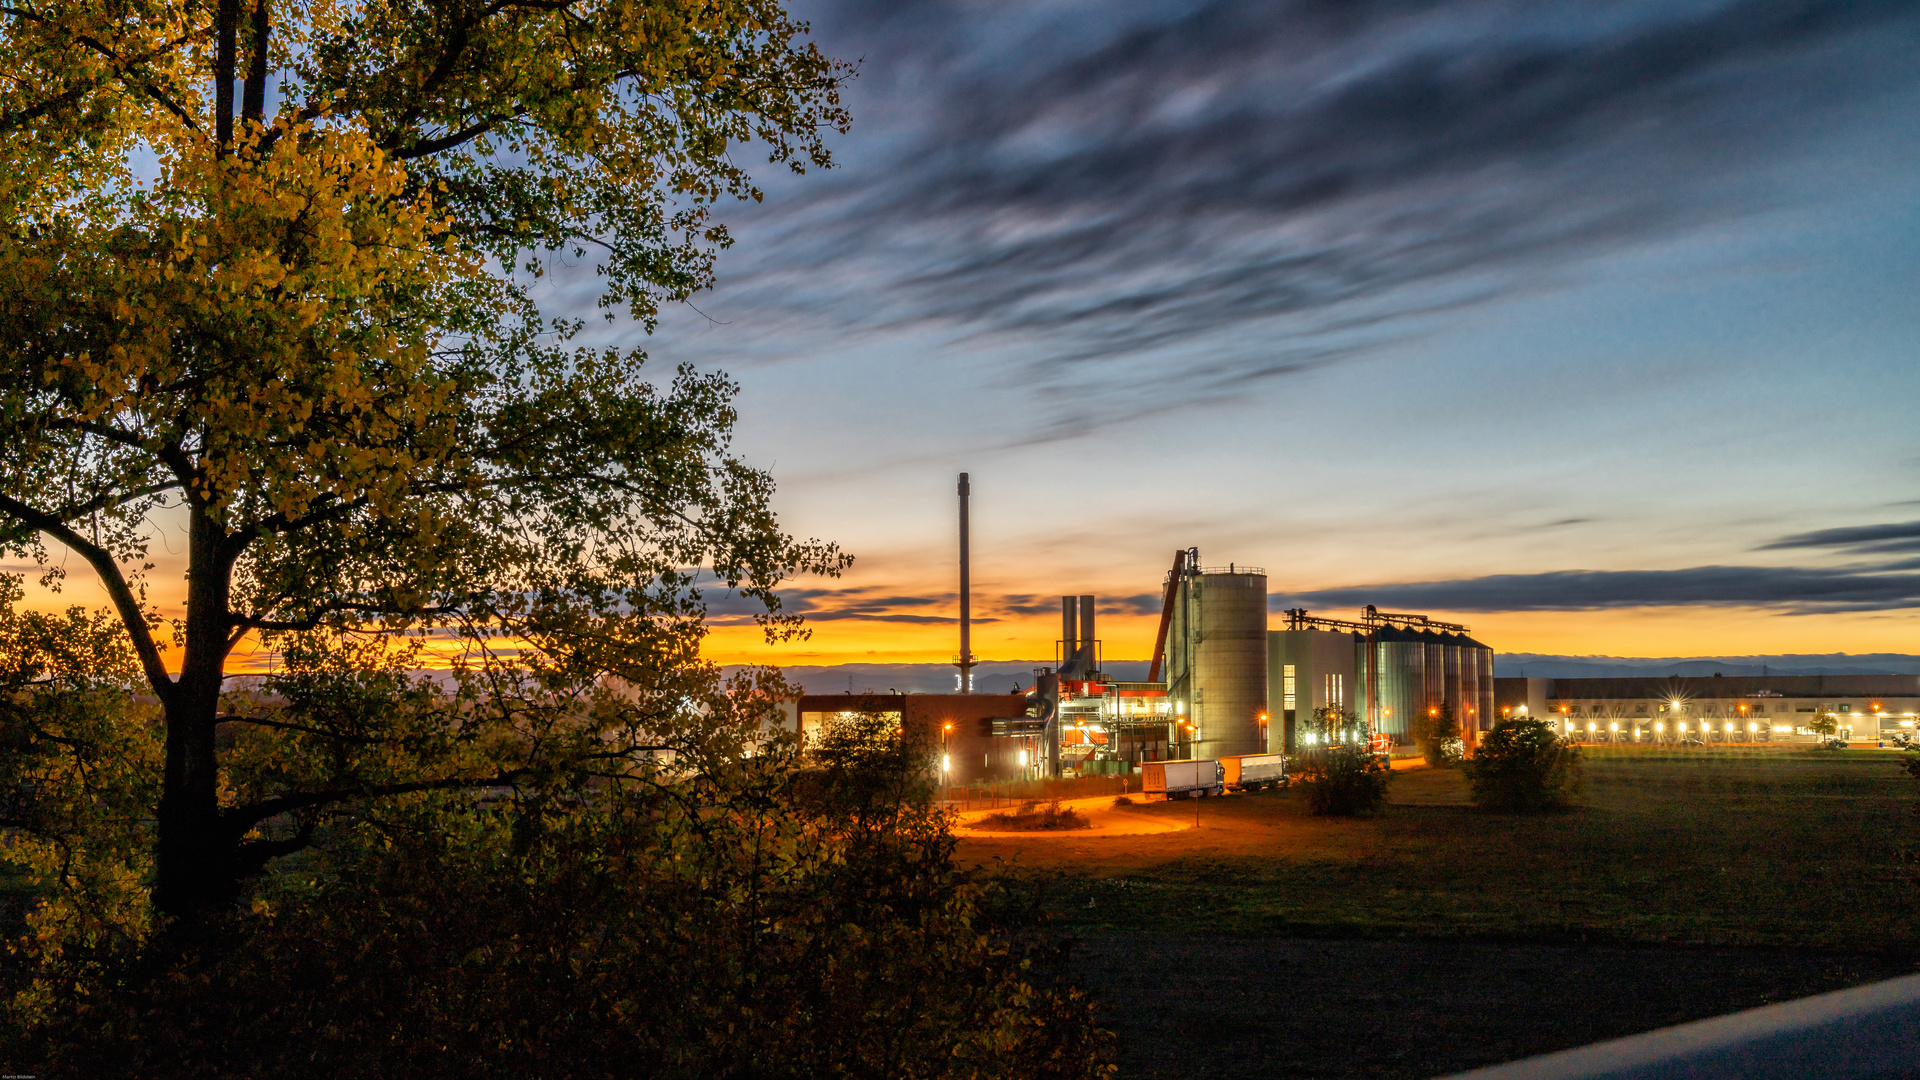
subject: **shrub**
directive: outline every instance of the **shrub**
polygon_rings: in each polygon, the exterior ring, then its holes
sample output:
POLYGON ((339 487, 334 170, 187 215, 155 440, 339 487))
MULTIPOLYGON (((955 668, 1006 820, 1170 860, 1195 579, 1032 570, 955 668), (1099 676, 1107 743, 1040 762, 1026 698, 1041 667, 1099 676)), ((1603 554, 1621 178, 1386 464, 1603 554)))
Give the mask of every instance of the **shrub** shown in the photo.
POLYGON ((1135 802, 1127 795, 1116 796, 1111 805, 1116 809, 1135 805, 1135 802))
POLYGON ((9 982, 34 977, 31 1027, 0 1025, 0 1060, 48 1075, 134 1075, 171 1078, 401 1076, 426 1080, 536 1076, 560 1080, 621 1077, 1106 1077, 1109 1049, 1085 997, 1064 983, 1064 953, 1052 945, 1042 914, 995 881, 953 863, 954 839, 924 780, 924 750, 876 730, 847 730, 812 771, 800 771, 790 744, 694 775, 659 771, 652 785, 615 789, 591 781, 477 803, 432 793, 389 806, 258 882, 253 901, 191 936, 155 936, 141 948, 71 948, 36 972, 0 968, 9 982))
POLYGON ((1293 784, 1304 789, 1310 812, 1319 816, 1353 816, 1372 813, 1384 803, 1391 774, 1381 757, 1368 751, 1363 744, 1336 744, 1309 750, 1300 756, 1293 784))
POLYGON ((1501 720, 1487 733, 1474 757, 1464 763, 1473 801, 1486 809, 1505 812, 1540 812, 1566 806, 1580 791, 1582 754, 1578 747, 1558 736, 1547 722, 1530 718, 1501 720))
POLYGON ((1443 702, 1430 707, 1426 715, 1415 717, 1412 727, 1413 741, 1428 764, 1434 767, 1447 767, 1459 764, 1464 750, 1457 721, 1450 703, 1443 702))
POLYGON ((1384 760, 1367 749, 1368 729, 1357 717, 1337 707, 1317 708, 1303 734, 1307 745, 1295 761, 1291 784, 1304 788, 1311 813, 1322 816, 1351 816, 1374 812, 1384 801, 1391 774, 1384 760))
POLYGON ((1071 807, 1062 808, 1057 798, 1043 808, 1036 802, 1027 802, 1011 813, 1003 812, 988 815, 978 824, 990 830, 1028 831, 1084 829, 1090 827, 1091 822, 1071 807))

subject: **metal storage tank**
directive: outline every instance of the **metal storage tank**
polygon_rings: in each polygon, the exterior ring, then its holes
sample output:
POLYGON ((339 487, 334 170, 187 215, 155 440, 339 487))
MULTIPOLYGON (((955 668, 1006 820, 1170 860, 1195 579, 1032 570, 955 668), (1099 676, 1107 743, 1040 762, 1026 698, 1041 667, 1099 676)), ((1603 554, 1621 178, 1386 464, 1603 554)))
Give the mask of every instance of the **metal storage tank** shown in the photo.
POLYGON ((1264 569, 1233 564, 1226 567, 1200 568, 1196 551, 1179 576, 1176 605, 1168 642, 1168 688, 1178 716, 1184 716, 1198 735, 1189 745, 1191 756, 1200 758, 1266 752, 1268 748, 1262 717, 1267 714, 1267 595, 1264 569))
POLYGON ((1452 708, 1458 726, 1463 730, 1475 720, 1468 710, 1468 702, 1463 695, 1467 673, 1471 671, 1472 659, 1460 646, 1465 635, 1450 633, 1441 635, 1445 641, 1444 700, 1452 708))
POLYGON ((1424 629, 1421 633, 1426 664, 1422 705, 1431 709, 1446 700, 1444 671, 1445 667, 1446 643, 1442 633, 1424 629))
POLYGON ((1382 625, 1371 634, 1371 644, 1364 636, 1356 642, 1356 651, 1361 657, 1360 714, 1376 732, 1392 736, 1396 743, 1405 744, 1410 737, 1410 722, 1418 711, 1426 708, 1430 673, 1427 666, 1428 644, 1420 632, 1382 625))
POLYGON ((1462 718, 1462 731, 1469 747, 1477 745, 1477 732, 1489 730, 1497 718, 1494 693, 1494 653, 1491 648, 1471 638, 1466 638, 1465 648, 1476 673, 1476 693, 1469 702, 1473 712, 1462 718))

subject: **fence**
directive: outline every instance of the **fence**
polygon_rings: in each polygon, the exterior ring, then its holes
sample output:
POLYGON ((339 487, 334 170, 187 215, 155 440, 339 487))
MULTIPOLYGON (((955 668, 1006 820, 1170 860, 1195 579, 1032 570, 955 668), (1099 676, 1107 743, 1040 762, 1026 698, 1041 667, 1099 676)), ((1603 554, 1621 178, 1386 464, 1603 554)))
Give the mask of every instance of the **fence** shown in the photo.
POLYGON ((1123 775, 1100 775, 1075 778, 1004 781, 980 784, 944 786, 939 794, 948 808, 960 811, 1016 807, 1024 803, 1112 796, 1140 792, 1140 777, 1123 775))

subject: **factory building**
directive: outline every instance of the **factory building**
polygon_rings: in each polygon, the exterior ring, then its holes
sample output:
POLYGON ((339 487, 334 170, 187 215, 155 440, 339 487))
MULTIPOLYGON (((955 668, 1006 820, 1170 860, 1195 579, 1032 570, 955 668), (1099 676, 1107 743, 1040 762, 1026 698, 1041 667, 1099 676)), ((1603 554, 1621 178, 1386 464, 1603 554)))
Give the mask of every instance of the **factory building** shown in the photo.
POLYGON ((1313 616, 1301 608, 1287 611, 1287 628, 1268 632, 1268 661, 1272 716, 1278 717, 1275 750, 1291 752, 1302 745, 1300 735, 1318 710, 1332 708, 1360 717, 1383 745, 1408 745, 1417 715, 1450 708, 1469 751, 1496 717, 1492 649, 1468 636, 1463 625, 1437 622, 1423 615, 1385 613, 1369 604, 1358 621, 1313 616))
POLYGON ((1164 681, 1178 727, 1174 734, 1183 757, 1215 757, 1266 752, 1268 748, 1267 581, 1264 569, 1245 566, 1202 568, 1196 548, 1178 554, 1167 579, 1160 639, 1155 658, 1164 662, 1164 681))
POLYGON ((1296 628, 1269 631, 1267 652, 1271 726, 1275 736, 1273 751, 1290 752, 1303 744, 1302 736, 1318 711, 1325 709, 1351 710, 1355 703, 1353 698, 1361 639, 1351 630, 1301 625, 1296 628))
POLYGON ((1038 772, 1042 757, 1040 726, 1027 714, 1032 701, 1024 694, 954 694, 847 693, 804 696, 782 703, 780 721, 809 744, 817 741, 822 731, 839 717, 866 714, 891 722, 938 751, 940 758, 937 764, 946 782, 958 784, 1026 778, 1038 772))
POLYGON ((1881 743, 1897 734, 1914 735, 1920 716, 1920 675, 1792 676, 1569 678, 1502 678, 1494 681, 1499 716, 1532 716, 1550 721, 1561 734, 1585 743, 1695 742, 1717 744, 1816 742, 1819 738, 1809 726, 1822 712, 1834 716, 1837 737, 1860 743, 1881 743))
POLYGON ((1162 613, 1147 681, 1117 683, 1100 670, 1093 596, 1063 596, 1063 624, 1054 667, 1037 671, 1030 714, 1045 732, 1043 757, 1051 774, 1123 771, 1149 761, 1297 751, 1318 710, 1333 708, 1360 720, 1377 749, 1410 745, 1414 718, 1421 712, 1450 707, 1469 750, 1494 718, 1493 652, 1459 625, 1367 607, 1359 620, 1331 619, 1289 610, 1285 629, 1269 630, 1266 571, 1239 563, 1207 567, 1192 548, 1178 552, 1163 583, 1162 613))
MULTIPOLYGON (((1285 630, 1269 630, 1266 570, 1241 563, 1203 566, 1197 547, 1177 551, 1163 584, 1161 617, 1146 681, 1116 682, 1102 671, 1094 595, 1062 596, 1062 628, 1052 667, 1037 668, 1032 687, 1012 696, 963 694, 804 697, 788 711, 793 729, 807 736, 837 709, 883 713, 943 739, 942 767, 951 782, 1131 770, 1142 762, 1296 751, 1317 710, 1333 707, 1359 719, 1377 749, 1407 744, 1418 713, 1450 707, 1470 750, 1494 716, 1493 651, 1468 636, 1466 627, 1418 615, 1383 613, 1370 605, 1356 622, 1289 611, 1285 630)), ((970 649, 969 477, 961 473, 958 484, 960 605, 958 666, 964 692, 977 659, 970 649)))

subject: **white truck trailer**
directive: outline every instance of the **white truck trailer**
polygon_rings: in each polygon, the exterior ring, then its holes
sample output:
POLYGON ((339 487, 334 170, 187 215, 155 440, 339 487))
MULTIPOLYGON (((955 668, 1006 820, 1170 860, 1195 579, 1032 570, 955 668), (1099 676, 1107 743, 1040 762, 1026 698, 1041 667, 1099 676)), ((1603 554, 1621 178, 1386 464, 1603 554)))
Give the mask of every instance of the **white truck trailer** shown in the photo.
POLYGON ((1286 756, 1278 754, 1252 754, 1223 757, 1219 759, 1224 771, 1224 784, 1227 791, 1250 791, 1273 787, 1284 787, 1289 783, 1286 756))
POLYGON ((1161 794, 1171 799, 1193 795, 1222 795, 1225 790, 1225 770, 1218 759, 1198 759, 1151 762, 1143 763, 1143 792, 1148 795, 1161 794))

